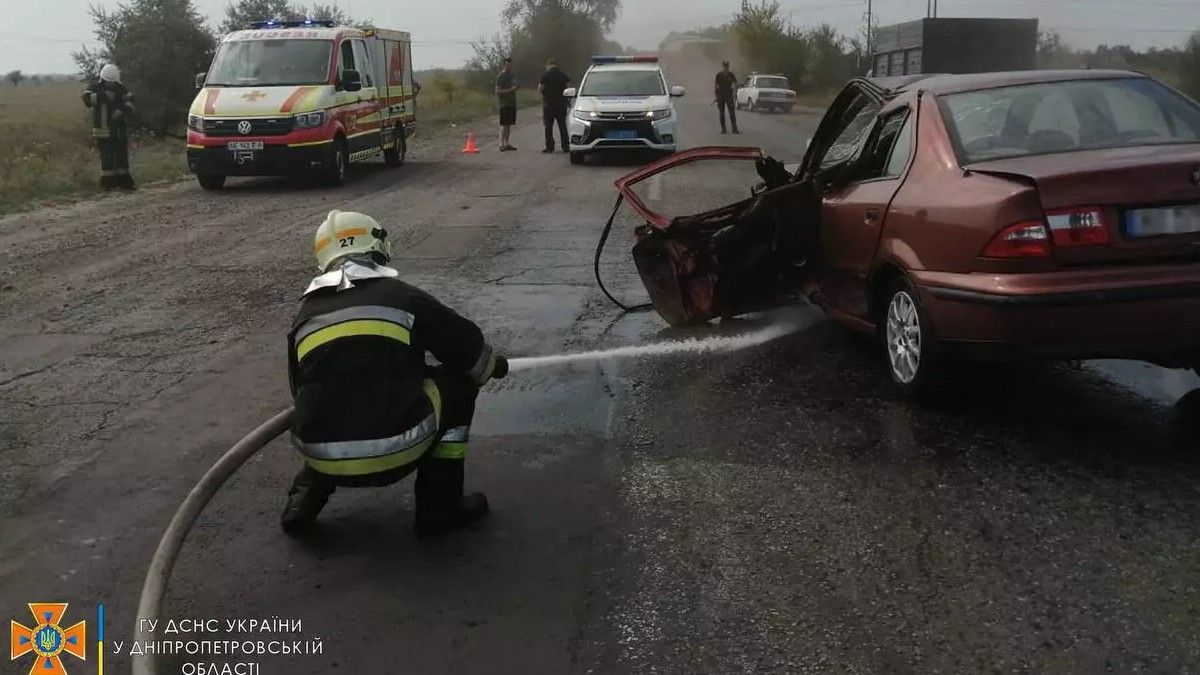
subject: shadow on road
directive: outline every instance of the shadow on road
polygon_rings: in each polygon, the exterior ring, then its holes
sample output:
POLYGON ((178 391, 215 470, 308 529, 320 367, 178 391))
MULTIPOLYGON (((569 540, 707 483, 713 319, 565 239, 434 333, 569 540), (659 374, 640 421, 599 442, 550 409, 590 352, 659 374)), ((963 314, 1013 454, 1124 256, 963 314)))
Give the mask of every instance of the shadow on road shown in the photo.
POLYGON ((381 163, 353 164, 348 167, 345 184, 337 187, 329 186, 316 177, 286 176, 250 177, 230 177, 221 192, 243 194, 288 193, 311 191, 333 190, 391 186, 427 173, 443 163, 439 161, 409 161, 399 168, 387 167, 381 163))
POLYGON ((614 167, 639 167, 663 157, 662 153, 644 150, 610 150, 588 155, 586 161, 586 165, 614 167))
MULTIPOLYGON (((824 410, 829 416, 859 419, 868 437, 867 424, 872 418, 898 416, 904 421, 896 427, 920 453, 947 461, 980 450, 1031 464, 1066 462, 1112 473, 1133 469, 1200 468, 1200 389, 1190 392, 1176 403, 1154 399, 1131 384, 1114 382, 1082 363, 959 364, 930 396, 918 402, 900 395, 892 388, 876 341, 828 322, 801 333, 781 338, 771 359, 779 376, 768 379, 757 395, 767 400, 794 399, 801 408, 824 410), (820 381, 820 390, 810 392, 788 373, 804 373, 804 382, 820 381)), ((881 445, 893 445, 887 429, 878 431, 881 445)))

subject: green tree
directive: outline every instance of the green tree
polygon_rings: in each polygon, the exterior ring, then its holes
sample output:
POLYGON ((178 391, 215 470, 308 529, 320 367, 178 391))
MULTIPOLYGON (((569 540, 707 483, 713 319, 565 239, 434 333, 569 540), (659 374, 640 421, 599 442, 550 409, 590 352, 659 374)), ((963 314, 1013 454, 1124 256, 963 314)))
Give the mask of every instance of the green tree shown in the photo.
POLYGON ((624 48, 604 37, 619 14, 621 0, 510 0, 502 14, 505 32, 491 39, 473 44, 474 55, 468 60, 469 81, 472 87, 490 89, 504 56, 511 56, 518 81, 530 86, 539 78, 549 58, 554 58, 567 74, 578 80, 588 66, 591 56, 605 49, 623 54, 624 48))
POLYGON ((440 91, 445 98, 447 104, 453 105, 455 96, 459 89, 458 83, 454 77, 447 73, 440 73, 433 77, 430 83, 433 89, 440 91))
POLYGON ((528 25, 539 15, 572 15, 582 17, 593 24, 602 32, 608 32, 619 15, 622 0, 510 0, 502 15, 509 24, 528 25))
POLYGON ((211 61, 215 40, 190 0, 130 0, 112 10, 95 6, 88 9, 95 25, 94 32, 101 45, 98 49, 82 48, 72 55, 86 79, 94 79, 104 62, 113 62, 121 68, 123 83, 136 95, 138 112, 133 121, 146 128, 160 134, 183 126, 190 103, 195 94, 193 82, 195 73, 206 69, 211 61))
POLYGON ((12 83, 14 87, 19 85, 22 80, 26 79, 21 70, 14 70, 6 73, 6 78, 12 83))
POLYGON ((1078 68, 1083 66, 1083 57, 1066 43, 1058 32, 1051 31, 1039 33, 1036 57, 1037 67, 1044 69, 1078 68))
POLYGON ((220 32, 224 34, 243 29, 253 22, 267 20, 290 21, 309 19, 328 21, 341 25, 352 25, 353 19, 335 5, 316 3, 310 6, 283 0, 237 0, 226 5, 225 17, 219 27, 220 32))
POLYGON ((1179 65, 1178 72, 1180 80, 1179 84, 1182 90, 1196 101, 1200 101, 1200 31, 1190 37, 1179 58, 1179 65))

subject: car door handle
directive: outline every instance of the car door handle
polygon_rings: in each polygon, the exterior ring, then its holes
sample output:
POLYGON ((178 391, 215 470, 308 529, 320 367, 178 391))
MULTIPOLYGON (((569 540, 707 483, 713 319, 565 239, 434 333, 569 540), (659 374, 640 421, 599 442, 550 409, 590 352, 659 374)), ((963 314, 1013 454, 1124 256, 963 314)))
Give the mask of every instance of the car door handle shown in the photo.
POLYGON ((880 211, 877 209, 869 209, 865 212, 864 223, 869 226, 874 226, 878 224, 880 219, 880 211))

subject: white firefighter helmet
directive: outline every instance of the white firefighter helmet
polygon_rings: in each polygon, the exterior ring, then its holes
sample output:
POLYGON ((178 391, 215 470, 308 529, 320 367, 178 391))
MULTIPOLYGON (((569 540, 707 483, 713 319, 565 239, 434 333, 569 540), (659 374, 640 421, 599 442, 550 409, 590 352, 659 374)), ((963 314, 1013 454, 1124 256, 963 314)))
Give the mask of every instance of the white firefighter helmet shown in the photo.
POLYGON ((120 83, 120 70, 115 64, 109 63, 101 68, 99 76, 102 81, 120 83))
POLYGON ((315 234, 314 249, 319 271, 323 273, 330 270, 334 263, 344 258, 374 254, 382 257, 384 263, 391 260, 391 244, 387 237, 387 232, 374 218, 358 212, 344 212, 335 210, 330 212, 315 234))

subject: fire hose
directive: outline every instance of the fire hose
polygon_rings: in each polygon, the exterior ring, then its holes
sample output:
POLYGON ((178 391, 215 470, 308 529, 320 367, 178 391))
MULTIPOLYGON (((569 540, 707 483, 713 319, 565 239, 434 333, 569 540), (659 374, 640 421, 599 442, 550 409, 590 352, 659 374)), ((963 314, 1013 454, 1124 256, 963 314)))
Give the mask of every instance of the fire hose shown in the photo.
MULTIPOLYGON (((290 427, 294 410, 290 407, 276 415, 243 438, 221 457, 205 474, 190 492, 173 517, 162 537, 149 567, 139 600, 136 616, 135 634, 139 643, 145 637, 142 630, 145 620, 158 621, 169 578, 187 535, 203 510, 228 479, 249 459, 290 427)), ((132 674, 137 675, 157 675, 157 654, 148 654, 132 662, 132 674)))

